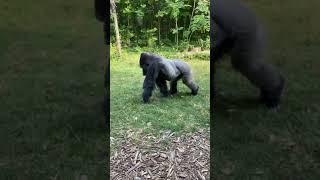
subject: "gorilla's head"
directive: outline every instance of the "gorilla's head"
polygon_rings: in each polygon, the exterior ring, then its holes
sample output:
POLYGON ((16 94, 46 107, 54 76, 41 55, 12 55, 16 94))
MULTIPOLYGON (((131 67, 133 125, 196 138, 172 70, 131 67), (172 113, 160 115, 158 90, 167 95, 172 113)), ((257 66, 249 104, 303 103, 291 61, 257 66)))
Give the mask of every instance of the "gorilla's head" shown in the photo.
POLYGON ((144 75, 146 75, 147 71, 148 68, 151 63, 149 59, 150 59, 149 56, 151 56, 147 53, 141 53, 140 58, 140 67, 142 68, 143 74, 144 75))
POLYGON ((145 53, 141 53, 140 58, 140 67, 141 67, 143 71, 143 75, 146 75, 147 73, 147 69, 148 71, 149 66, 157 60, 159 60, 159 56, 153 55, 154 54, 143 52, 145 53))

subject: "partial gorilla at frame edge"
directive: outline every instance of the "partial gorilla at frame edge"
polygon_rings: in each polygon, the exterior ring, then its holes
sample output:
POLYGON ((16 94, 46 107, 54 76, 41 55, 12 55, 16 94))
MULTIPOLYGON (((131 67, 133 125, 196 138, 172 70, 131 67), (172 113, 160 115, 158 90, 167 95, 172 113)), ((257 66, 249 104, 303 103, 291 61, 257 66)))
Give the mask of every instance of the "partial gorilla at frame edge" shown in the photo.
POLYGON ((266 39, 263 26, 259 23, 254 13, 252 12, 239 1, 241 0, 210 0, 211 16, 211 23, 210 25, 212 30, 210 35, 211 37, 211 60, 214 61, 221 58, 223 55, 227 54, 231 56, 231 60, 233 67, 243 75, 255 86, 260 89, 260 101, 270 108, 276 108, 280 104, 280 100, 284 87, 285 80, 278 70, 272 65, 265 62, 267 56, 266 49, 266 39))
POLYGON ((105 118, 105 123, 106 121, 107 126, 109 126, 110 112, 109 114, 110 108, 110 104, 109 106, 110 98, 110 17, 110 13, 109 9, 110 5, 110 2, 106 0, 95 0, 94 3, 95 12, 95 16, 98 21, 103 22, 104 39, 106 46, 106 61, 104 79, 104 95, 103 110, 105 118))

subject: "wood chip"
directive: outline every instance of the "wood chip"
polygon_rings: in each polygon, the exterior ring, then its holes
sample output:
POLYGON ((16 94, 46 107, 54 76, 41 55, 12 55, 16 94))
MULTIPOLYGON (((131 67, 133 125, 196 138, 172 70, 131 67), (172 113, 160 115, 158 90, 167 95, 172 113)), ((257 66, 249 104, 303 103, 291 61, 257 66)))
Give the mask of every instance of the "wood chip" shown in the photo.
MULTIPOLYGON (((209 130, 202 130, 192 134, 190 133, 178 137, 173 133, 168 131, 158 137, 148 134, 143 134, 143 132, 138 130, 139 131, 128 131, 126 136, 119 138, 114 138, 113 142, 120 143, 119 147, 113 152, 110 159, 111 177, 112 180, 132 179, 141 180, 143 179, 164 180, 168 179, 173 180, 186 179, 195 180, 199 179, 200 180, 210 179, 209 163, 210 157, 209 130)), ((231 173, 225 169, 224 173, 231 173)))

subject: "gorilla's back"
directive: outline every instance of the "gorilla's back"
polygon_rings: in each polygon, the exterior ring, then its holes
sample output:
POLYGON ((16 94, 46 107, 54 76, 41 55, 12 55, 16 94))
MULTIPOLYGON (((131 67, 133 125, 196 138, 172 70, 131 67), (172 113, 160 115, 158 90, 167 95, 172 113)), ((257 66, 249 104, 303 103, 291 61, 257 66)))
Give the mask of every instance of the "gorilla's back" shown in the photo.
POLYGON ((258 23, 256 18, 253 12, 250 11, 246 6, 242 4, 240 0, 215 0, 213 4, 211 0, 211 5, 214 9, 214 13, 212 13, 211 18, 212 16, 214 22, 218 24, 225 32, 230 35, 245 34, 249 34, 256 31, 257 23, 258 23))
POLYGON ((180 71, 177 68, 174 61, 168 59, 164 59, 161 63, 163 65, 164 69, 164 74, 166 74, 166 79, 168 80, 172 80, 176 78, 180 75, 180 71))

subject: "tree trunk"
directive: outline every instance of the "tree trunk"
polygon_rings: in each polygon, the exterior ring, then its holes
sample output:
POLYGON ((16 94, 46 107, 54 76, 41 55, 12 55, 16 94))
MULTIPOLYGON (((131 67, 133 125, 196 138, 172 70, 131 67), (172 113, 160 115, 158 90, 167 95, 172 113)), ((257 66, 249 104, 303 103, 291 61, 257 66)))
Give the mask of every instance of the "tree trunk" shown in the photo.
POLYGON ((178 18, 176 18, 176 28, 177 32, 176 37, 176 43, 178 47, 178 36, 179 32, 178 27, 178 18))
POLYGON ((161 38, 160 40, 161 36, 160 31, 161 26, 161 22, 159 17, 158 22, 158 43, 160 46, 161 42, 161 38))
MULTIPOLYGON (((194 0, 192 12, 190 19, 190 21, 188 30, 189 32, 191 31, 191 27, 192 19, 194 15, 195 8, 196 4, 196 0, 194 0)), ((189 36, 190 37, 187 37, 188 44, 189 44, 191 37, 192 33, 190 33, 189 36)))
POLYGON ((118 21, 116 10, 116 6, 114 0, 110 0, 110 4, 111 12, 114 22, 115 31, 116 35, 116 44, 117 50, 120 56, 121 56, 121 43, 119 30, 118 21))

